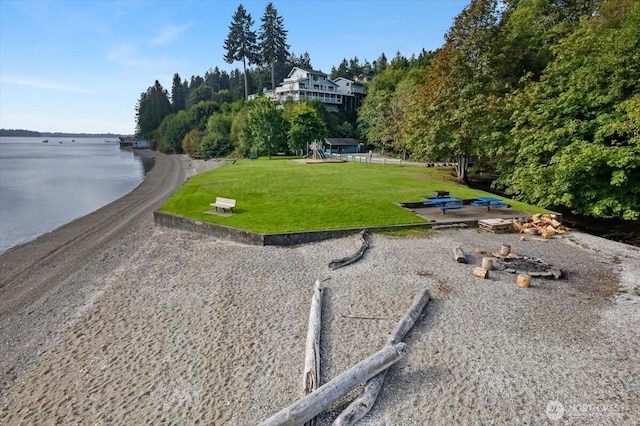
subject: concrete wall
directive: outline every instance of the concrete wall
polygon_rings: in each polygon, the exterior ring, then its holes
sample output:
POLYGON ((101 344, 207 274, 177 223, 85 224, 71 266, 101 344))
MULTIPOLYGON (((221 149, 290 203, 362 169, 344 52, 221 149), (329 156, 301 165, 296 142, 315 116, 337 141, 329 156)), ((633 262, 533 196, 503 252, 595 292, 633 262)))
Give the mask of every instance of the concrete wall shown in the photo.
MULTIPOLYGON (((189 231, 250 245, 271 245, 288 246, 308 243, 354 235, 360 232, 363 228, 350 228, 346 229, 270 234, 262 234, 249 231, 172 215, 156 211, 154 211, 154 225, 174 229, 189 231)), ((370 227, 366 228, 371 232, 404 229, 410 229, 431 228, 433 224, 427 223, 423 224, 415 224, 391 226, 370 227)))

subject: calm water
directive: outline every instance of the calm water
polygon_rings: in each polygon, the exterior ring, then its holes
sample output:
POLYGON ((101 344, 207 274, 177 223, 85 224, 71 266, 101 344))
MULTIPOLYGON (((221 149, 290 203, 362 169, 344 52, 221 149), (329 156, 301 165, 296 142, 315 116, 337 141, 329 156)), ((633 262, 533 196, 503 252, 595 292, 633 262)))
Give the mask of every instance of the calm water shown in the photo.
POLYGON ((117 143, 106 143, 104 138, 73 138, 49 138, 49 143, 43 143, 44 137, 35 138, 25 137, 0 137, 0 253, 14 246, 28 241, 98 209, 128 193, 141 183, 145 175, 145 167, 149 168, 149 162, 135 152, 121 149, 117 143))

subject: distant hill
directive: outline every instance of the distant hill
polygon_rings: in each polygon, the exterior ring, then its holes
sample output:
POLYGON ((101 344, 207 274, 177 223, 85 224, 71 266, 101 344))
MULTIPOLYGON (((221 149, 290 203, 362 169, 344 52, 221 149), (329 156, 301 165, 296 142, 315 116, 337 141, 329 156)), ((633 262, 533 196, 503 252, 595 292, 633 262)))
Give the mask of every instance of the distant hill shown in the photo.
POLYGON ((88 138, 93 137, 116 138, 123 136, 119 134, 107 133, 74 133, 52 132, 42 132, 20 129, 0 129, 0 136, 9 136, 14 137, 18 136, 35 137, 83 137, 88 138))
POLYGON ((41 136, 40 132, 33 131, 21 129, 0 129, 0 136, 11 136, 13 137, 18 136, 22 136, 37 137, 41 136))

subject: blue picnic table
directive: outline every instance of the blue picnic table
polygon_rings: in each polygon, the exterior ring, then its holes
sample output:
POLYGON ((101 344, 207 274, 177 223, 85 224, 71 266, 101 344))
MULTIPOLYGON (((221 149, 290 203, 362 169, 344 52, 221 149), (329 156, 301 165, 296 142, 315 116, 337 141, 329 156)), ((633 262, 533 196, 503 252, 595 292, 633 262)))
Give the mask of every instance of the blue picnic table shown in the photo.
POLYGON ((428 199, 422 203, 426 206, 433 206, 437 207, 441 210, 444 215, 447 210, 460 209, 464 207, 461 199, 454 197, 443 197, 441 198, 434 198, 428 199))
POLYGON ((504 201, 498 198, 492 197, 479 197, 470 203, 472 206, 479 207, 487 207, 488 212, 493 208, 501 208, 510 207, 504 201))

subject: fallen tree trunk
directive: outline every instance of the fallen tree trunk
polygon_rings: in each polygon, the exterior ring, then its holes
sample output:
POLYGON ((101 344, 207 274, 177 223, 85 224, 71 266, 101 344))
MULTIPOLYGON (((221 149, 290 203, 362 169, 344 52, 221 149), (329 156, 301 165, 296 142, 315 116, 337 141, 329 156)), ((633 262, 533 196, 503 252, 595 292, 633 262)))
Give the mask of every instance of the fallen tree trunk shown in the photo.
MULTIPOLYGON (((362 393, 340 414, 333 424, 335 426, 342 426, 353 425, 361 419, 370 411, 374 404, 385 380, 387 371, 385 370, 374 377, 367 382, 362 393)), ((424 309, 429 300, 430 296, 428 290, 424 290, 419 293, 415 297, 412 305, 397 325, 395 329, 386 342, 387 345, 393 345, 403 340, 404 338, 424 309)))
POLYGON ((261 426, 294 425, 300 425, 313 418, 328 408, 335 402, 359 385, 397 362, 405 356, 407 351, 407 345, 401 342, 393 346, 387 346, 339 375, 313 392, 280 411, 259 424, 261 426))
POLYGON ((360 240, 360 247, 356 253, 350 256, 340 259, 331 261, 329 264, 330 269, 334 270, 348 265, 357 261, 362 258, 369 245, 365 238, 366 230, 367 229, 363 229, 358 235, 358 239, 360 240))
MULTIPOLYGON (((320 379, 320 348, 319 344, 320 340, 321 324, 321 310, 324 288, 320 282, 316 281, 310 309, 304 368, 303 385, 304 395, 308 395, 318 388, 320 379)), ((315 417, 304 424, 306 426, 315 426, 316 421, 315 417)))

